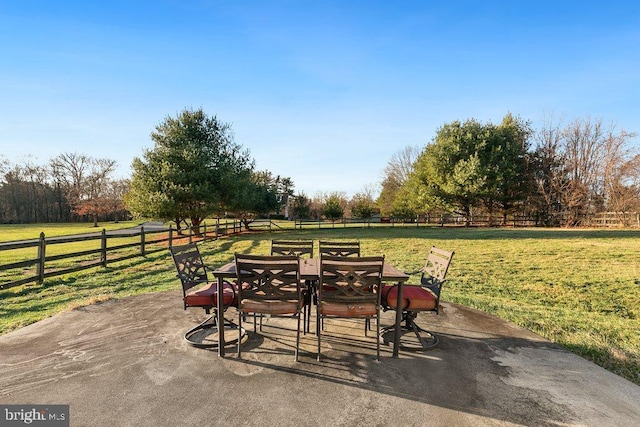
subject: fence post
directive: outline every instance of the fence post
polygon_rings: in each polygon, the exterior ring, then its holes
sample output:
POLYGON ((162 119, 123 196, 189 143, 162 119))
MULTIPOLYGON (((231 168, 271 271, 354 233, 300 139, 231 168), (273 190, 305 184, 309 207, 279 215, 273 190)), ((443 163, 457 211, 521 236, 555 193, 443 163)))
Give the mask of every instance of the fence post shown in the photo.
POLYGON ((141 226, 141 235, 140 244, 141 256, 145 257, 145 237, 144 226, 141 226))
POLYGON ((37 274, 38 280, 38 284, 43 284, 45 266, 46 248, 46 243, 45 236, 44 232, 41 232, 39 237, 38 254, 37 274))
POLYGON ((173 231, 172 224, 170 224, 168 238, 168 244, 169 248, 172 248, 173 244, 173 231))
POLYGON ((205 221, 204 224, 204 232, 202 241, 205 242, 207 237, 207 226, 205 221))
POLYGON ((190 245, 192 242, 192 235, 193 225, 190 225, 188 228, 188 241, 190 245))
POLYGON ((106 229, 103 228, 101 235, 101 260, 102 266, 106 268, 107 266, 107 244, 106 229))

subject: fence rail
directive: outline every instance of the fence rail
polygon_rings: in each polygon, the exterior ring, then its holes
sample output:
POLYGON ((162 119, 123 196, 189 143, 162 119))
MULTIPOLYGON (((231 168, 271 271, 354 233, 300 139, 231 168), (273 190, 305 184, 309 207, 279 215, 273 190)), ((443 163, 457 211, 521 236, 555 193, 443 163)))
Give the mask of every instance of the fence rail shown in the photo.
POLYGON ((181 230, 181 234, 173 227, 149 230, 141 226, 139 230, 127 230, 107 232, 103 228, 102 232, 70 236, 46 237, 44 232, 36 239, 14 242, 0 243, 0 252, 35 249, 38 253, 35 258, 27 255, 25 259, 0 265, 0 290, 35 282, 42 283, 44 279, 96 267, 107 267, 108 263, 113 263, 165 250, 167 246, 171 246, 176 239, 184 239, 192 242, 194 238, 200 240, 217 239, 220 235, 238 233, 241 229, 240 220, 221 223, 218 221, 214 226, 203 224, 197 232, 191 227, 181 230), (47 255, 47 250, 55 245, 71 244, 79 242, 99 242, 99 248, 81 250, 67 253, 47 255), (71 259, 76 265, 56 266, 57 262, 71 259))

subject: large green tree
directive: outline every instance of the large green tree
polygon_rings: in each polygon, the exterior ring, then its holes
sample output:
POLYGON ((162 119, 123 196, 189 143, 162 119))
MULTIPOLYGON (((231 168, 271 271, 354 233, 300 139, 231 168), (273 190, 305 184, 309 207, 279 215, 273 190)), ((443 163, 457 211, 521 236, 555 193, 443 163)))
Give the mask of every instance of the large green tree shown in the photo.
POLYGON ((251 182, 250 176, 253 165, 249 152, 234 142, 230 125, 222 122, 215 116, 208 117, 201 108, 197 110, 185 110, 173 117, 168 117, 152 132, 151 137, 155 144, 154 148, 145 151, 142 159, 136 158, 132 162, 133 174, 129 192, 125 198, 126 207, 136 216, 174 219, 179 230, 181 222, 189 219, 196 232, 200 224, 205 217, 214 213, 224 212, 228 207, 236 205, 236 198, 244 194, 243 188, 251 182))
POLYGON ((525 200, 530 189, 531 180, 527 171, 528 163, 528 139, 531 132, 527 123, 508 114, 500 125, 486 124, 470 119, 462 123, 458 121, 446 124, 439 129, 433 143, 427 146, 416 162, 412 176, 407 180, 406 187, 410 187, 410 191, 404 190, 402 194, 413 198, 413 205, 431 208, 441 207, 462 215, 468 226, 473 208, 484 206, 490 214, 497 208, 503 212, 503 218, 521 202, 525 200))
POLYGON ((505 224, 507 216, 523 203, 534 187, 530 163, 529 142, 532 132, 529 123, 508 113, 500 124, 496 126, 489 124, 483 125, 485 137, 478 149, 482 165, 486 172, 486 179, 482 197, 483 202, 490 216, 498 209, 502 212, 502 223, 505 224))
POLYGON ((483 194, 487 177, 477 148, 487 139, 483 127, 480 123, 474 120, 468 120, 463 123, 456 121, 440 128, 433 143, 427 146, 416 162, 414 169, 414 177, 407 182, 415 187, 414 196, 418 199, 416 204, 421 204, 431 207, 444 207, 464 216, 468 224, 470 220, 471 209, 479 203, 483 194))

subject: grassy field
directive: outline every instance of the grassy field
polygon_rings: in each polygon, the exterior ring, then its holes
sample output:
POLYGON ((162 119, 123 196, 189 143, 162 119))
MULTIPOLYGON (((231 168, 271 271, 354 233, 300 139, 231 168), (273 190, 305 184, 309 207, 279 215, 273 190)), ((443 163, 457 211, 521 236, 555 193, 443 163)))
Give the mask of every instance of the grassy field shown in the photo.
MULTIPOLYGON (((332 229, 242 234, 203 243, 200 248, 207 263, 215 267, 232 260, 234 252, 268 253, 270 238, 360 239, 363 254, 385 254, 388 260, 406 272, 421 268, 430 245, 434 245, 456 252, 443 293, 443 300, 459 303, 489 312, 527 328, 640 385, 640 250, 640 232, 631 230, 499 229, 418 228, 337 228, 332 229)), ((70 308, 128 295, 180 288, 168 252, 162 252, 113 264, 106 269, 93 269, 79 274, 47 279, 43 285, 28 285, 0 291, 0 332, 4 333, 70 308)))
POLYGON ((47 238, 65 235, 79 234, 100 232, 103 228, 108 231, 132 227, 140 224, 140 221, 121 221, 119 222, 109 222, 99 223, 98 227, 94 227, 92 223, 74 223, 52 224, 6 224, 0 225, 0 242, 5 242, 10 241, 38 239, 41 232, 44 232, 47 238))

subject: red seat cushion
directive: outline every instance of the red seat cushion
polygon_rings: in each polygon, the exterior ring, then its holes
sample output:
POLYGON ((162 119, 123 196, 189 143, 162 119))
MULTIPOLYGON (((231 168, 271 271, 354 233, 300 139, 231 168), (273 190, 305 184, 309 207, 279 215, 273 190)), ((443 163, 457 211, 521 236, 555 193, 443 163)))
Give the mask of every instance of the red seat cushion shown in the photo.
MULTIPOLYGON (((414 285, 403 285, 403 300, 402 309, 412 311, 431 310, 435 310, 436 306, 436 296, 428 290, 420 286, 414 285)), ((398 290, 398 285, 385 285, 382 289, 382 293, 381 297, 384 305, 394 309, 398 308, 398 300, 397 296, 398 290)))
MULTIPOLYGON (((184 298, 184 301, 187 306, 198 307, 206 307, 208 306, 213 307, 217 305, 217 282, 209 282, 205 286, 195 289, 193 288, 188 290, 184 298)), ((234 288, 235 285, 224 281, 223 290, 223 304, 226 306, 230 305, 234 300, 235 293, 234 288)))

